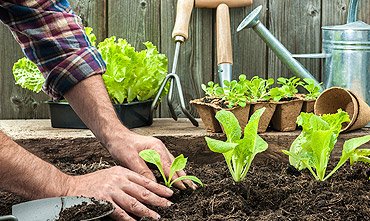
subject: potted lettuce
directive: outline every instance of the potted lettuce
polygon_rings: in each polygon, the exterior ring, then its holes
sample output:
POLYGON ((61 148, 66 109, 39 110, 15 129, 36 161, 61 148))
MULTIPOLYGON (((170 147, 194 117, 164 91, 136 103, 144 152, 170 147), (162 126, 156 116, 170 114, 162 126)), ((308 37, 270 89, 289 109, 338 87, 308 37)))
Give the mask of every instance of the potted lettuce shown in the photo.
MULTIPOLYGON (((156 95, 162 82, 167 74, 167 58, 164 54, 160 54, 155 46, 150 42, 145 42, 146 49, 141 51, 136 51, 126 40, 112 36, 96 45, 107 65, 107 70, 102 76, 109 95, 118 116, 126 127, 131 128, 151 125, 153 120, 151 112, 151 106, 153 99, 156 95)), ((35 64, 26 58, 22 58, 15 63, 13 67, 13 74, 17 84, 36 93, 40 92, 45 80, 35 64)), ((84 124, 66 101, 49 101, 52 126, 60 128, 87 128, 84 124)), ((91 28, 86 28, 86 32, 92 44, 96 46, 95 37, 91 28)))

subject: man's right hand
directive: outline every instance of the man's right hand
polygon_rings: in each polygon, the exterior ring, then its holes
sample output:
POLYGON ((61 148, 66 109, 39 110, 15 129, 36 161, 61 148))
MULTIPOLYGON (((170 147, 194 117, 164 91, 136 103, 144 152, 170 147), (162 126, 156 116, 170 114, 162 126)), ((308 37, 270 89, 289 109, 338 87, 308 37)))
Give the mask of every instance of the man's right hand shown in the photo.
POLYGON ((173 203, 163 197, 171 197, 174 191, 130 170, 119 166, 116 166, 111 168, 80 176, 73 176, 69 177, 69 187, 67 195, 72 196, 78 196, 95 197, 95 198, 109 201, 113 203, 115 210, 111 217, 117 220, 135 220, 129 215, 131 214, 140 217, 150 217, 154 219, 158 219, 161 217, 156 212, 146 207, 144 204, 149 204, 154 206, 167 207, 173 203))

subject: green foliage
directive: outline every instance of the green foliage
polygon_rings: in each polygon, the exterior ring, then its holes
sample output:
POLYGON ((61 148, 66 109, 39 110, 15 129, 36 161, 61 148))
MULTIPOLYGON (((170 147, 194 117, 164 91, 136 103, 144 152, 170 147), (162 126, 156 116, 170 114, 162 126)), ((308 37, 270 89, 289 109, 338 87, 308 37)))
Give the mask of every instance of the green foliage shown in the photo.
POLYGON ((36 65, 30 60, 26 58, 20 58, 15 64, 14 62, 13 68, 12 70, 15 81, 16 84, 21 86, 21 87, 32 91, 36 93, 39 93, 42 89, 42 85, 44 84, 45 80, 45 79, 40 71, 36 65))
POLYGON ((274 84, 274 79, 270 78, 266 80, 257 76, 255 76, 249 81, 245 81, 245 86, 247 90, 247 96, 251 98, 249 99, 253 102, 262 101, 266 101, 270 100, 270 96, 269 91, 270 87, 274 84))
POLYGON ((237 119, 232 112, 224 110, 217 112, 216 117, 224 129, 227 139, 225 142, 207 137, 205 139, 210 150, 217 153, 222 153, 224 157, 230 172, 235 182, 241 182, 245 178, 253 160, 256 155, 264 151, 268 148, 268 144, 257 134, 258 126, 260 118, 265 110, 265 107, 256 111, 251 117, 244 130, 244 135, 241 139, 242 131, 237 119))
POLYGON ((304 84, 300 80, 300 78, 294 77, 289 78, 280 77, 279 79, 278 77, 277 83, 281 85, 280 87, 272 88, 270 91, 270 95, 273 100, 278 102, 279 101, 282 99, 286 99, 293 98, 298 92, 298 91, 297 87, 304 84))
POLYGON ((321 93, 321 90, 320 86, 322 84, 321 82, 320 85, 319 85, 316 85, 314 80, 312 79, 306 78, 302 80, 306 83, 302 85, 307 91, 308 92, 305 97, 306 100, 316 100, 317 98, 321 93))
POLYGON ((91 45, 95 47, 96 45, 96 40, 97 40, 96 36, 93 32, 93 29, 90 27, 85 27, 85 32, 91 44, 91 45))
POLYGON ((161 162, 159 153, 154 150, 151 150, 147 149, 149 150, 144 150, 139 153, 140 157, 147 162, 156 165, 160 172, 164 180, 166 186, 168 187, 172 187, 172 186, 175 182, 180 181, 186 179, 191 180, 203 186, 203 184, 197 177, 193 176, 182 176, 172 180, 174 174, 178 171, 180 171, 184 169, 187 163, 187 158, 184 157, 183 154, 177 156, 170 167, 170 171, 168 179, 165 175, 162 164, 161 162))
POLYGON ((228 108, 237 107, 235 106, 245 107, 247 104, 247 97, 245 94, 245 89, 242 84, 240 84, 235 80, 234 80, 230 82, 226 80, 225 79, 224 84, 225 87, 223 88, 224 92, 224 98, 227 102, 228 100, 228 108))
POLYGON ((213 82, 214 81, 209 81, 207 85, 203 84, 201 86, 202 90, 206 93, 207 96, 217 98, 222 98, 224 95, 224 91, 222 87, 218 84, 213 82))
POLYGON ((302 126, 302 131, 292 144, 289 151, 282 150, 285 154, 289 155, 290 164, 299 170, 308 169, 312 174, 316 180, 323 181, 327 180, 331 176, 349 159, 353 162, 357 162, 359 161, 366 162, 369 158, 370 150, 357 150, 357 148, 370 140, 370 136, 366 136, 358 138, 351 139, 345 142, 342 153, 342 156, 336 167, 326 176, 326 171, 330 158, 331 153, 337 141, 343 123, 350 121, 349 115, 340 109, 336 114, 328 114, 321 116, 314 115, 313 113, 301 113, 297 121, 298 125, 302 126))
POLYGON ((107 64, 107 71, 102 75, 109 94, 112 100, 116 103, 131 102, 135 100, 142 101, 154 98, 157 93, 162 82, 166 76, 167 72, 167 64, 168 62, 166 56, 158 52, 156 47, 150 42, 145 42, 144 44, 147 49, 136 53, 134 46, 133 48, 126 40, 122 39, 116 40, 115 36, 106 39, 98 45, 98 49, 101 53, 104 60, 107 64))
POLYGON ((265 101, 269 101, 270 97, 268 92, 270 87, 275 81, 271 79, 266 80, 257 76, 254 77, 250 80, 247 79, 245 74, 244 76, 243 74, 239 76, 239 80, 228 81, 224 81, 224 89, 220 85, 210 81, 207 85, 203 84, 201 86, 206 95, 212 97, 216 98, 220 98, 228 102, 228 108, 230 108, 238 106, 245 107, 248 102, 265 101))
MULTIPOLYGON (((168 62, 167 58, 164 54, 160 54, 155 46, 150 42, 145 42, 146 50, 138 52, 125 40, 120 38, 117 41, 115 35, 99 43, 97 47, 107 65, 107 70, 102 76, 109 95, 113 102, 119 104, 126 102, 130 103, 135 100, 142 101, 153 99, 156 95, 162 82, 167 74, 167 66, 168 62)), ((45 80, 35 64, 33 64, 28 58, 23 58, 13 65, 13 74, 17 84, 21 85, 22 87, 38 93, 40 91, 45 80)), ((96 46, 96 38, 91 27, 86 27, 85 32, 92 46, 96 46)), ((167 86, 166 93, 168 88, 167 86)))

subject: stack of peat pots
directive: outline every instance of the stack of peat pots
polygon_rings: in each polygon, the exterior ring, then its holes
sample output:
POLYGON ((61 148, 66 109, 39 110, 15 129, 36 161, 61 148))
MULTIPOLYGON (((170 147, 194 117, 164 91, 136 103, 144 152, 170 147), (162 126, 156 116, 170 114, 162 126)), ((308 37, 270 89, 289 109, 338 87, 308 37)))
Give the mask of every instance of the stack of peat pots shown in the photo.
POLYGON ((237 106, 229 109, 226 104, 228 102, 221 98, 211 97, 206 97, 190 101, 191 104, 195 106, 204 124, 207 131, 217 133, 223 131, 221 126, 215 117, 216 113, 222 109, 230 111, 236 116, 239 121, 241 128, 245 127, 251 115, 257 110, 262 108, 266 108, 259 122, 258 132, 261 133, 265 132, 270 126, 273 130, 287 132, 296 130, 297 125, 296 121, 301 112, 305 112, 309 113, 314 112, 315 99, 308 100, 304 94, 297 94, 291 98, 285 99, 278 101, 268 100, 270 101, 249 102, 243 107, 237 106))
MULTIPOLYGON (((206 97, 199 99, 193 100, 189 102, 195 106, 207 130, 215 133, 222 132, 221 126, 215 117, 216 113, 222 109, 232 111, 239 121, 241 128, 245 127, 250 117, 255 111, 265 107, 266 109, 259 122, 258 132, 261 133, 265 132, 268 128, 271 125, 274 130, 281 131, 292 131, 296 130, 296 119, 302 111, 302 107, 310 103, 314 103, 316 101, 307 101, 302 97, 298 97, 298 96, 288 101, 278 101, 280 102, 269 101, 249 103, 244 107, 239 107, 229 108, 223 107, 213 102, 211 98, 206 97)), ((308 112, 313 112, 313 109, 308 112)))

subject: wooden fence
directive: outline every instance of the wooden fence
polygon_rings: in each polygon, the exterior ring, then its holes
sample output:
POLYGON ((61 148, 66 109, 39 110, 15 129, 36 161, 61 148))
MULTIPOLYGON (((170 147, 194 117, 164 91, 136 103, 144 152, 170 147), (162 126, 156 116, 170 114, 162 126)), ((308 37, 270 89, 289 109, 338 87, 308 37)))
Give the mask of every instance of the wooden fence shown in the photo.
MULTIPOLYGON (((265 77, 291 76, 288 71, 253 31, 245 30, 240 33, 236 33, 236 28, 242 19, 254 8, 259 5, 263 5, 264 11, 261 20, 282 43, 293 53, 316 53, 321 51, 321 26, 339 24, 345 24, 349 0, 256 0, 252 7, 231 9, 232 20, 231 24, 234 53, 234 78, 243 73, 250 77, 257 75, 265 77)), ((171 38, 171 34, 175 18, 176 0, 70 0, 76 13, 80 15, 86 25, 93 27, 99 40, 112 35, 125 38, 138 49, 143 48, 142 42, 149 40, 159 47, 160 51, 169 57, 169 66, 173 62, 174 44, 171 38)), ((190 27, 190 38, 182 48, 177 72, 181 79, 186 101, 203 96, 200 84, 215 79, 217 71, 215 57, 215 10, 207 9, 194 9, 190 27)), ((23 56, 18 45, 4 25, 0 25, 0 119, 29 118, 48 118, 48 111, 46 105, 38 105, 43 101, 49 99, 43 94, 36 95, 15 85, 11 72, 12 64, 23 56)), ((302 62, 316 77, 321 78, 321 60, 303 60, 302 62)), ((370 23, 370 0, 362 0, 360 4, 361 11, 359 16, 361 20, 370 23)), ((158 116, 165 117, 170 116, 165 102, 158 112, 158 116)), ((180 114, 179 107, 175 110, 180 114)), ((193 108, 191 113, 195 113, 193 108)))

